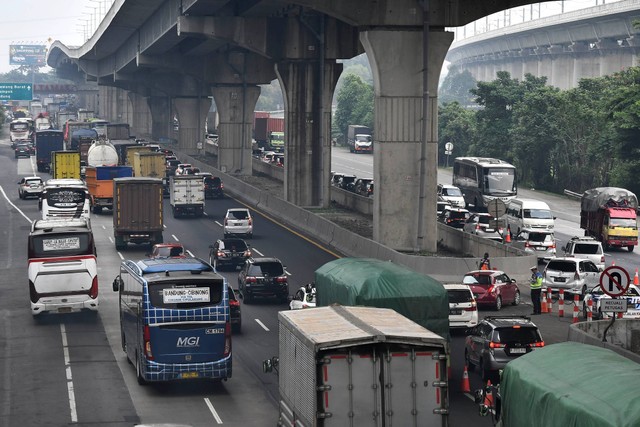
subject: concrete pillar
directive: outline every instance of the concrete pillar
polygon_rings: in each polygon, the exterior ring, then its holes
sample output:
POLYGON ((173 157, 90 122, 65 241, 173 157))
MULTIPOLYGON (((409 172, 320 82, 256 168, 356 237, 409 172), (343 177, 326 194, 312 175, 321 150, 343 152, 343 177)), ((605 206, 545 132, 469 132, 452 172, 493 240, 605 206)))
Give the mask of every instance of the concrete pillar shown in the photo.
POLYGON ((158 141, 162 138, 170 138, 173 131, 170 98, 163 96, 152 96, 147 98, 147 102, 149 107, 151 118, 151 137, 153 140, 158 141))
POLYGON ((453 39, 453 32, 430 32, 426 35, 422 32, 373 30, 361 32, 360 39, 370 60, 374 79, 375 101, 374 156, 374 240, 397 250, 437 252, 436 202, 438 138, 437 133, 437 95, 438 75, 449 47, 453 39), (427 68, 423 67, 423 36, 428 37, 428 49, 427 68), (423 95, 428 97, 426 117, 423 107, 423 95), (423 84, 423 72, 427 72, 427 88, 423 84), (422 134, 426 127, 426 135, 422 134))
POLYGON ((151 137, 151 114, 149 106, 147 102, 147 98, 135 92, 129 92, 128 95, 132 109, 132 120, 130 123, 131 134, 139 138, 150 139, 151 137))
POLYGON ((549 53, 547 47, 540 47, 536 49, 536 53, 538 57, 538 77, 547 77, 547 84, 550 84, 551 80, 552 72, 552 57, 549 53))
POLYGON ((178 140, 178 148, 188 154, 198 154, 197 142, 204 143, 205 127, 206 117, 211 105, 211 100, 205 95, 204 97, 182 98, 173 98, 173 105, 177 115, 179 123, 178 140))
POLYGON ((574 63, 571 87, 577 87, 580 79, 585 78, 596 77, 596 73, 599 71, 598 59, 599 59, 597 55, 592 55, 589 51, 589 45, 585 42, 574 42, 570 47, 574 63))
POLYGON ((628 54, 628 50, 618 45, 617 40, 613 39, 602 39, 596 43, 600 57, 600 64, 599 75, 600 77, 614 74, 632 66, 632 57, 628 54))
POLYGON ((218 133, 219 137, 218 158, 218 169, 226 173, 242 175, 252 175, 251 144, 253 120, 255 107, 260 93, 260 88, 254 85, 244 86, 222 86, 212 88, 212 93, 219 116, 218 133))
POLYGON ((570 89, 572 86, 573 71, 574 61, 571 55, 566 54, 563 46, 559 45, 553 45, 548 48, 552 59, 552 72, 549 84, 550 84, 563 90, 570 89))
POLYGON ((299 206, 329 206, 330 198, 329 191, 331 156, 331 105, 333 94, 342 66, 333 61, 326 61, 324 65, 324 82, 319 82, 318 61, 288 61, 276 64, 276 73, 281 84, 286 107, 285 118, 285 155, 284 194, 286 200, 299 206), (319 96, 321 91, 317 90, 322 84, 323 100, 319 96), (324 112, 323 117, 319 117, 321 105, 324 112))
POLYGON ((534 49, 524 49, 522 52, 522 65, 523 63, 522 72, 522 76, 519 77, 520 81, 524 79, 525 74, 529 73, 536 77, 539 75, 538 64, 539 60, 537 55, 535 53, 534 49))

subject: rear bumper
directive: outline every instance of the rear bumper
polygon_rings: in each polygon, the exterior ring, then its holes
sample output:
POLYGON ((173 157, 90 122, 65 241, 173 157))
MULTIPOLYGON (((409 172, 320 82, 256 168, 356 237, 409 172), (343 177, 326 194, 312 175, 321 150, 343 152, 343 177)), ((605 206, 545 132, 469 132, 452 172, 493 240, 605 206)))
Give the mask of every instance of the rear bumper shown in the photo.
POLYGON ((146 381, 153 382, 159 382, 183 380, 182 374, 190 374, 196 372, 199 379, 227 379, 232 377, 232 359, 231 354, 225 358, 217 361, 198 363, 172 364, 159 363, 154 361, 150 361, 144 358, 141 360, 143 376, 146 381))
POLYGON ((270 297, 272 296, 284 298, 289 296, 289 290, 288 285, 279 286, 275 285, 246 284, 245 283, 244 292, 249 294, 253 297, 270 297))
POLYGON ((88 296, 63 296, 59 297, 44 297, 35 303, 31 302, 31 313, 35 316, 44 312, 51 312, 64 313, 79 312, 85 310, 97 311, 99 304, 99 298, 93 299, 88 296))

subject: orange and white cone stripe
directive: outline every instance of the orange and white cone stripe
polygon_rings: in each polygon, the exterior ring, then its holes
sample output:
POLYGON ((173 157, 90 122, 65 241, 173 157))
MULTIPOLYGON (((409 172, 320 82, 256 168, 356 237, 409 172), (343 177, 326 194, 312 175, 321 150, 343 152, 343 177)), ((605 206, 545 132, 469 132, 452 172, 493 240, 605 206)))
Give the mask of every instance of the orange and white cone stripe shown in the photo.
POLYGON ((572 323, 578 323, 579 321, 579 296, 580 295, 576 294, 574 296, 574 303, 573 316, 572 323))

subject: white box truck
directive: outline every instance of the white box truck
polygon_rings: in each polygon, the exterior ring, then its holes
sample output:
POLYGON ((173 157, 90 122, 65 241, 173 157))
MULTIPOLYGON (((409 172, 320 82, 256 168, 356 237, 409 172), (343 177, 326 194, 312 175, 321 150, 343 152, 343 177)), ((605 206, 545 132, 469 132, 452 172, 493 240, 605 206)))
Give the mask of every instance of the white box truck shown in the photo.
POLYGON ((392 426, 436 426, 443 427, 448 425, 448 412, 447 341, 441 337, 392 310, 371 307, 335 306, 279 312, 279 356, 265 361, 263 367, 266 373, 276 367, 279 377, 279 426, 295 427, 392 426))
POLYGON ((179 175, 177 176, 172 176, 170 180, 170 202, 173 217, 177 218, 186 215, 193 215, 199 217, 203 216, 205 203, 204 186, 204 182, 202 176, 194 175, 179 175))

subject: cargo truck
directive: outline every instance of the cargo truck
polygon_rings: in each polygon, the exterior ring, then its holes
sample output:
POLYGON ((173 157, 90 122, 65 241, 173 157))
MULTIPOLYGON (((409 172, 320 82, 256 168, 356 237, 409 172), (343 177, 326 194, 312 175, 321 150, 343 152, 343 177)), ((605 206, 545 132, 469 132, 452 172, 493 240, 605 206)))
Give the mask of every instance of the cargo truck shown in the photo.
POLYGON ((77 117, 79 121, 82 121, 87 122, 95 117, 95 112, 91 110, 79 109, 77 113, 77 117))
POLYGON ((132 145, 127 145, 125 149, 126 151, 125 161, 125 165, 133 167, 134 165, 135 153, 148 153, 152 152, 150 147, 137 144, 132 145))
POLYGON ((163 242, 163 190, 162 180, 154 178, 127 177, 113 179, 114 188, 113 193, 113 223, 115 246, 117 250, 126 249, 129 243, 154 245, 163 242))
POLYGON ((91 129, 78 129, 73 131, 70 142, 71 143, 67 145, 67 149, 77 151, 79 151, 80 155, 80 159, 86 166, 88 158, 88 151, 93 142, 97 140, 98 136, 95 130, 91 129))
POLYGON ((64 151, 64 135, 62 131, 56 130, 35 131, 36 161, 38 172, 49 172, 51 167, 51 153, 55 151, 64 151))
POLYGON ((259 148, 267 149, 270 145, 270 141, 272 132, 280 132, 284 133, 284 117, 270 117, 268 112, 255 112, 254 125, 254 138, 259 148))
POLYGON ((369 127, 361 125, 348 125, 347 142, 350 152, 355 153, 372 153, 373 149, 373 142, 371 129, 369 127))
POLYGON ((343 258, 326 263, 315 271, 315 277, 317 306, 328 306, 335 303, 347 306, 366 306, 393 309, 415 322, 447 339, 449 335, 449 304, 448 293, 441 283, 429 276, 421 274, 391 262, 364 258, 343 258))
POLYGON ((71 144, 71 139, 74 132, 79 129, 91 129, 91 124, 87 122, 83 122, 67 121, 64 125, 64 140, 68 148, 71 144))
POLYGON ((393 310, 368 307, 331 306, 301 310, 282 311, 278 312, 279 330, 279 356, 263 362, 264 372, 277 369, 279 388, 279 426, 295 427, 392 426, 447 426, 449 409, 447 365, 447 342, 440 336, 415 323, 393 310))
POLYGON ((134 155, 133 170, 134 176, 141 177, 148 177, 161 178, 166 175, 166 162, 164 153, 158 152, 136 152, 134 155))
POLYGON ((110 123, 106 125, 106 129, 105 134, 107 139, 112 140, 130 140, 130 125, 127 123, 110 123))
POLYGON ((96 140, 91 145, 87 153, 87 166, 118 166, 118 155, 114 146, 109 142, 105 140, 96 140))
POLYGON ((203 215, 204 211, 205 199, 203 177, 196 175, 179 175, 170 177, 170 202, 173 216, 177 218, 186 215, 193 215, 199 217, 203 215))
POLYGON ((132 177, 132 168, 127 166, 101 166, 95 167, 91 166, 86 168, 86 182, 90 195, 92 212, 96 214, 100 213, 103 208, 109 209, 113 209, 113 180, 116 178, 132 177))
POLYGON ((487 401, 481 393, 476 392, 477 403, 481 405, 481 414, 497 413, 498 422, 504 427, 545 427, 549 426, 578 427, 635 427, 640 425, 640 406, 638 402, 638 385, 640 381, 640 371, 637 363, 620 355, 612 350, 576 342, 565 342, 547 346, 509 362, 502 373, 499 395, 493 394, 492 399, 487 401), (486 404, 496 399, 494 411, 489 411, 486 404))
POLYGON ((77 151, 55 151, 51 153, 51 174, 53 179, 81 179, 81 174, 80 153, 77 151))
POLYGON ((623 188, 611 187, 599 187, 585 191, 581 199, 580 227, 585 230, 585 236, 590 236, 600 241, 606 250, 612 247, 625 247, 631 252, 638 243, 637 211, 638 201, 635 194, 623 188))

